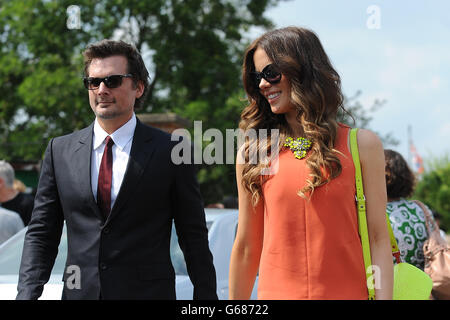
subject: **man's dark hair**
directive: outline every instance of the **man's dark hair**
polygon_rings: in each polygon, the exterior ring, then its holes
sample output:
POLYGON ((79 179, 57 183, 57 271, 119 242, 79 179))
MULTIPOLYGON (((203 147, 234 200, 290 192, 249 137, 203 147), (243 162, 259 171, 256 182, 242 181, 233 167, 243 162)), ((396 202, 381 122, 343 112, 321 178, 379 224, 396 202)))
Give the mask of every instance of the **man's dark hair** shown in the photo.
POLYGON ((399 153, 389 149, 384 150, 385 158, 385 172, 387 191, 387 195, 389 199, 407 198, 413 195, 416 180, 414 175, 404 158, 399 153))
POLYGON ((88 71, 91 63, 93 59, 98 58, 102 59, 114 56, 123 56, 128 60, 127 72, 133 75, 133 82, 135 87, 140 80, 144 86, 144 91, 141 97, 136 99, 134 108, 137 109, 143 106, 147 93, 148 95, 149 80, 149 74, 146 68, 141 55, 135 47, 123 41, 115 41, 106 39, 89 45, 83 53, 85 66, 84 69, 85 76, 89 76, 88 71))

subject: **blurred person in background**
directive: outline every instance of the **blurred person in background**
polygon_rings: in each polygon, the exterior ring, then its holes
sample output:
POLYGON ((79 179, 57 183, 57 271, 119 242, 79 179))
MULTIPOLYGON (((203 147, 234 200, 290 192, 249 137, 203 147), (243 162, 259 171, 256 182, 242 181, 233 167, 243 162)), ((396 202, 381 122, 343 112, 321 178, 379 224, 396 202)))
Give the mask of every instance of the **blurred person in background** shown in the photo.
POLYGON ((210 204, 209 204, 205 207, 207 208, 222 209, 224 209, 225 208, 223 204, 221 203, 212 203, 210 204))
POLYGON ((433 210, 432 212, 434 219, 439 227, 440 227, 440 234, 442 238, 446 239, 448 238, 447 231, 444 227, 441 227, 442 216, 437 210, 433 210))
POLYGON ((224 207, 227 208, 234 209, 238 209, 238 197, 232 196, 226 196, 223 201, 224 207))
POLYGON ((17 179, 15 179, 13 185, 13 187, 16 191, 25 193, 27 188, 25 184, 21 181, 17 179))
MULTIPOLYGON (((401 154, 389 149, 384 150, 385 156, 385 174, 388 200, 387 207, 387 212, 400 252, 402 261, 412 264, 424 271, 424 260, 423 245, 429 236, 427 231, 425 215, 421 207, 416 201, 408 199, 413 195, 416 182, 414 174, 401 154)), ((429 212, 433 212, 425 205, 429 212)), ((429 216, 433 219, 433 216, 429 216)))
POLYGON ((21 230, 24 226, 23 222, 18 213, 10 210, 5 209, 0 206, 0 245, 7 240, 16 233, 21 230))
POLYGON ((15 177, 15 173, 13 167, 7 162, 3 160, 0 160, 0 202, 1 206, 7 209, 18 213, 20 216, 25 226, 29 225, 34 204, 34 196, 30 194, 24 193, 21 189, 17 190, 17 183, 15 177), (16 182, 16 186, 14 185, 16 182))

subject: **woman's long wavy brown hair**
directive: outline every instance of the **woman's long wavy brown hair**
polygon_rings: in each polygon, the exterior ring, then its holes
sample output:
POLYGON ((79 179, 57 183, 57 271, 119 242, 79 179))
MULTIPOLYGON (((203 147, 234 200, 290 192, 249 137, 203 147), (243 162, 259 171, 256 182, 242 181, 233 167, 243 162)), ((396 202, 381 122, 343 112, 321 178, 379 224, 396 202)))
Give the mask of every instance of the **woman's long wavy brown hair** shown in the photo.
MULTIPOLYGON (((289 82, 291 86, 291 99, 297 111, 297 119, 303 128, 304 136, 312 141, 312 147, 306 160, 306 164, 310 170, 310 178, 303 189, 298 192, 299 196, 306 198, 312 195, 315 188, 327 183, 336 177, 341 173, 342 167, 337 154, 340 152, 334 149, 334 145, 337 134, 338 124, 336 117, 339 108, 343 108, 343 96, 341 90, 341 84, 339 75, 332 66, 318 38, 315 33, 307 29, 296 27, 288 27, 267 32, 254 41, 247 49, 244 56, 243 69, 243 82, 249 104, 242 112, 239 127, 244 131, 251 129, 279 129, 278 153, 281 149, 286 137, 293 134, 283 114, 273 114, 268 102, 254 82, 252 74, 255 70, 253 56, 257 48, 263 49, 272 62, 289 82)), ((246 141, 243 148, 245 163, 243 169, 243 185, 251 194, 254 205, 262 196, 262 185, 265 181, 260 171, 268 165, 260 162, 255 164, 248 161, 252 142, 246 141)), ((257 142, 257 149, 266 148, 266 154, 271 154, 271 145, 257 142)))

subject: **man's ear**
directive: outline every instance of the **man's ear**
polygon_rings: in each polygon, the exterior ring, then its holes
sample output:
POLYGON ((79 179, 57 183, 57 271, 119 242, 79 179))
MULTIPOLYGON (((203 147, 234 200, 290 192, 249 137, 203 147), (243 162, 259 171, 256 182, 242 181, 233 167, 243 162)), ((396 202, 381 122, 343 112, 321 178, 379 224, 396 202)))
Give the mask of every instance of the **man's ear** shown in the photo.
POLYGON ((137 82, 136 91, 137 89, 136 94, 136 99, 140 98, 143 94, 144 92, 144 85, 142 81, 139 81, 137 82))

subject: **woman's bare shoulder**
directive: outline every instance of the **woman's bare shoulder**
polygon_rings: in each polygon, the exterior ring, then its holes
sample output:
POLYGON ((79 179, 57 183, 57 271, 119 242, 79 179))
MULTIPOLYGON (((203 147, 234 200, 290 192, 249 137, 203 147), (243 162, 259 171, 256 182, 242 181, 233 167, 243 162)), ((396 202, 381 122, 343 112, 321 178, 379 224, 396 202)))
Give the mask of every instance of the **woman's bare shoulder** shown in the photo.
POLYGON ((364 129, 359 129, 358 132, 357 138, 360 151, 362 151, 366 153, 378 152, 383 149, 383 145, 381 140, 378 136, 377 134, 370 130, 364 129))

